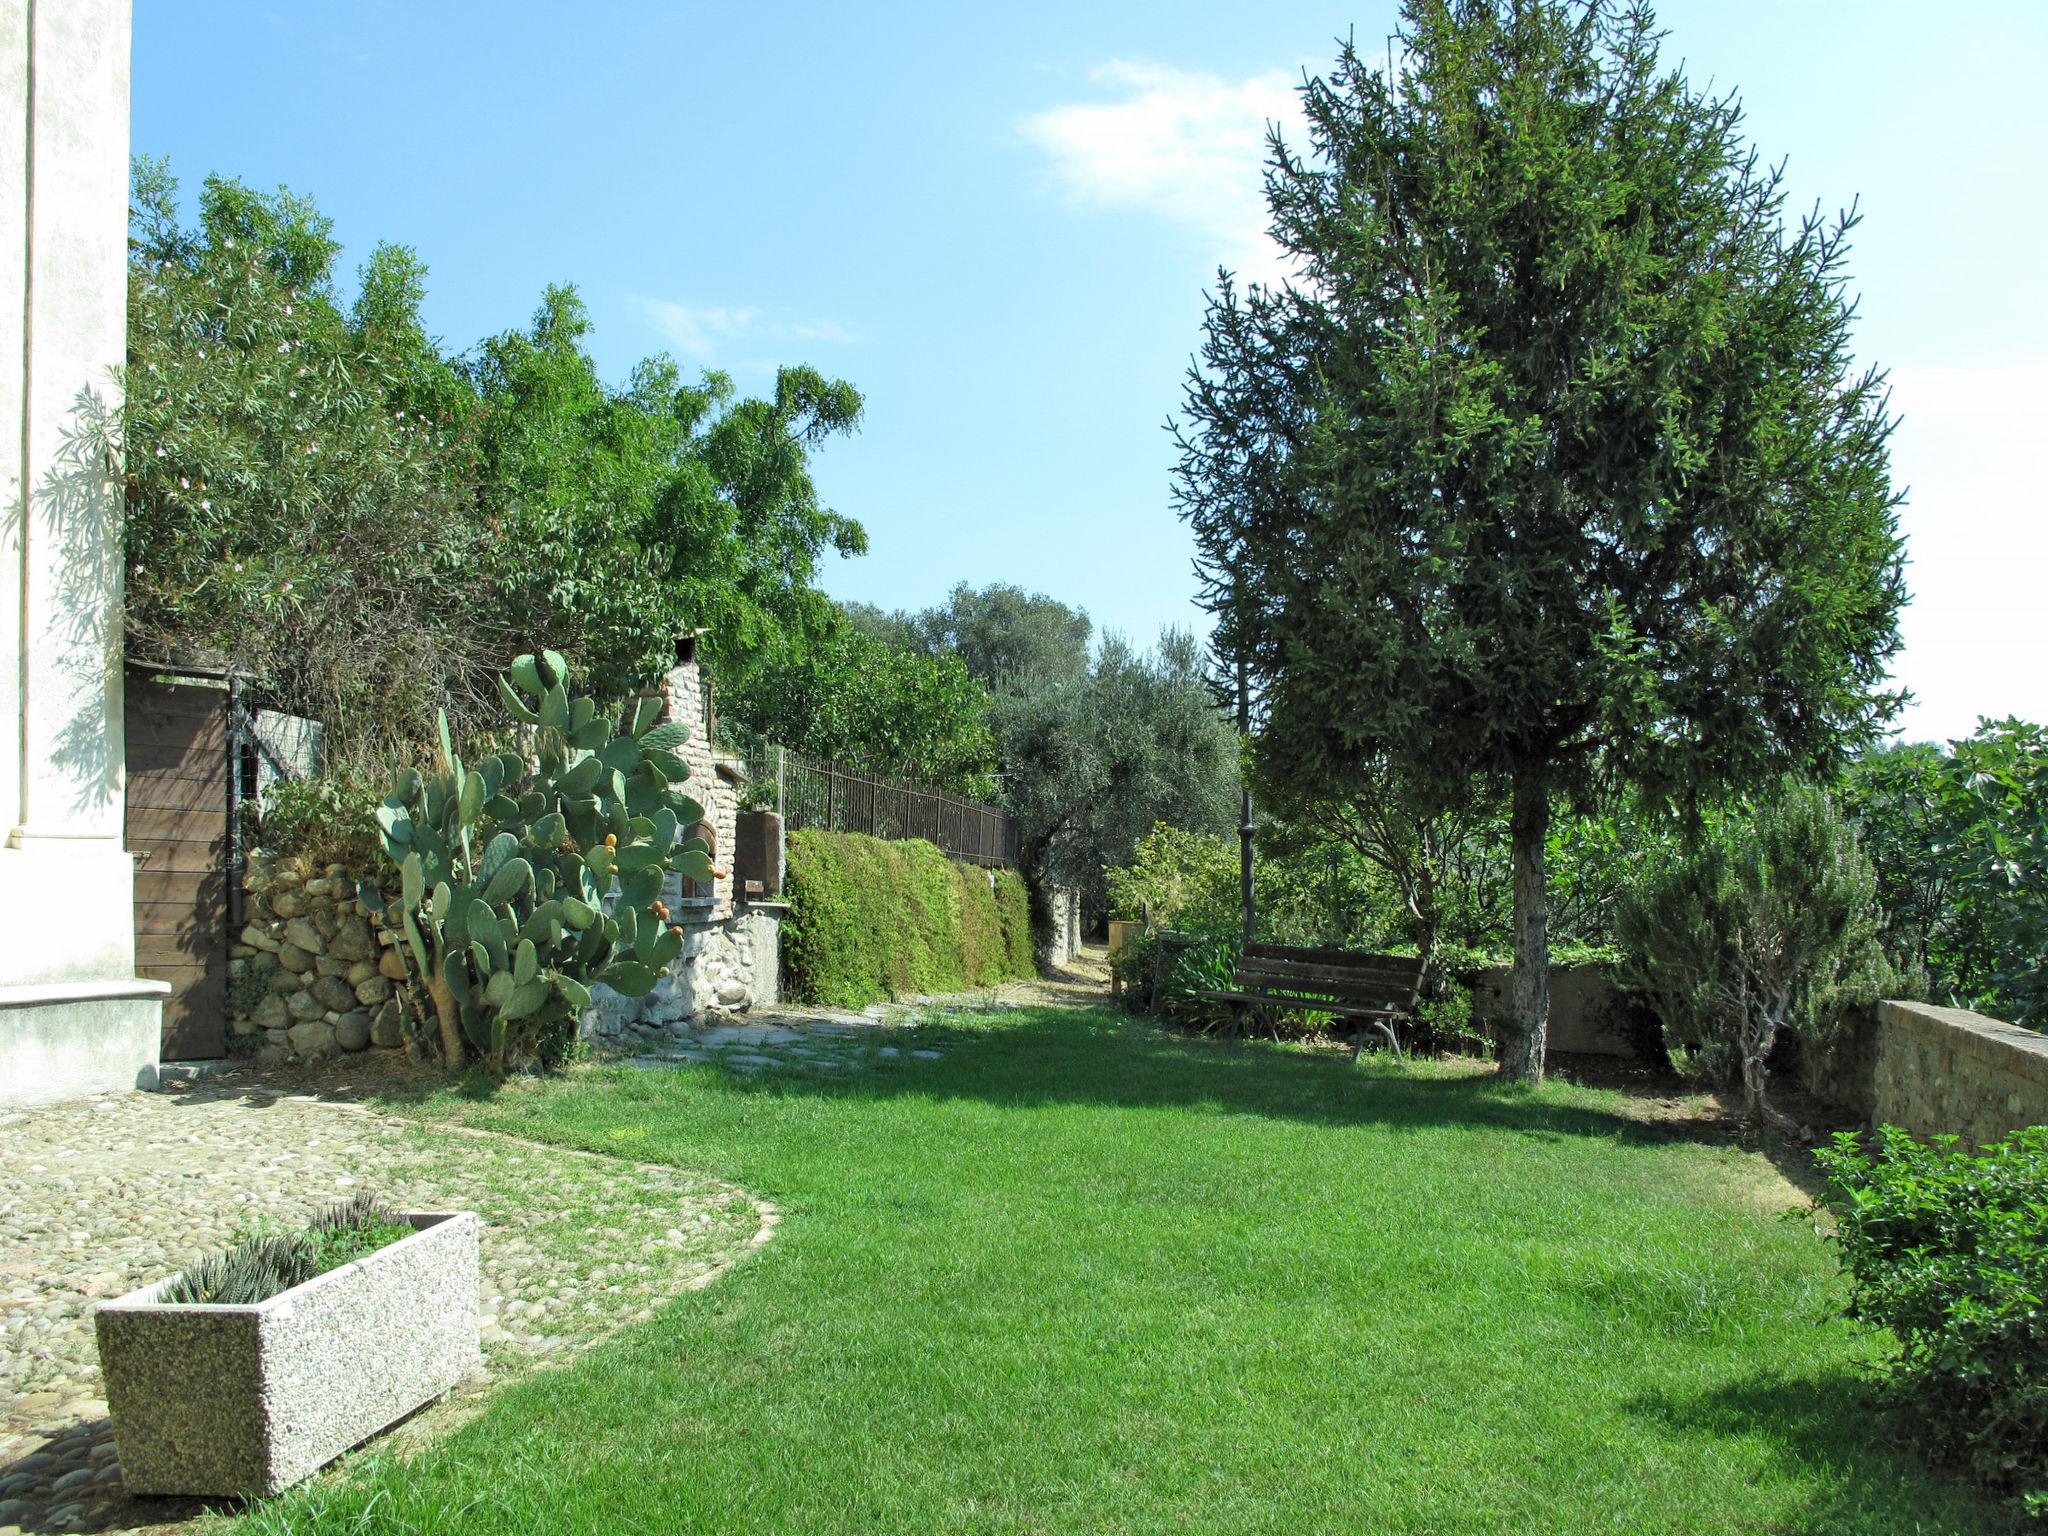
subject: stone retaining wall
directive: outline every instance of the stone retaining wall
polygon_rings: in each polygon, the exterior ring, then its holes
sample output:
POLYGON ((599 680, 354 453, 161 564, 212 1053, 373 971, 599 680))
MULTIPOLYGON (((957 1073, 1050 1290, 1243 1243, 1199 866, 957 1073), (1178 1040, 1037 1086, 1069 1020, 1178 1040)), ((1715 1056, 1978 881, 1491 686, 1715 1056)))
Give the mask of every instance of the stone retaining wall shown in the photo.
POLYGON ((1826 1057, 1809 1068, 1809 1085, 1818 1095, 1873 1125, 1894 1125, 1918 1137, 1952 1134, 1980 1147, 2025 1127, 2048 1124, 2048 1036, 1962 1009, 1887 1000, 1853 1018, 1826 1057))
MULTIPOLYGON (((1636 1055, 1625 1028, 1626 1002, 1605 972, 1596 966, 1552 967, 1549 979, 1550 1007, 1546 1049, 1561 1052, 1627 1057, 1636 1055)), ((1489 1030, 1506 1021, 1510 1011, 1512 967, 1504 965, 1486 968, 1472 978, 1473 1003, 1472 1020, 1474 1027, 1489 1030)))
POLYGON ((774 1006, 780 999, 779 933, 785 907, 779 903, 725 902, 729 915, 715 918, 709 903, 684 903, 673 890, 665 897, 685 931, 684 949, 649 995, 628 1000, 602 986, 593 987, 593 1001, 580 1022, 581 1038, 604 1049, 628 1049, 645 1033, 713 1012, 737 1012, 774 1006))
POLYGON ((381 917, 357 899, 355 880, 342 865, 315 866, 303 858, 275 859, 260 851, 251 855, 244 885, 245 923, 230 954, 229 1027, 233 1041, 272 1060, 405 1045, 409 1019, 420 1016, 405 1000, 407 967, 381 917))

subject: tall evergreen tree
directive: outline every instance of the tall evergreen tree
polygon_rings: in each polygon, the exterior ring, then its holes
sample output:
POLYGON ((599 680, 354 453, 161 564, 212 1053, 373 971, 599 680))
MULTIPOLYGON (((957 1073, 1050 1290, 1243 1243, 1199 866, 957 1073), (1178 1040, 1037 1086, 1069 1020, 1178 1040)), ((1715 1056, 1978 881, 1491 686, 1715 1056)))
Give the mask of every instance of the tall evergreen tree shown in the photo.
POLYGON ((1197 538, 1221 651, 1244 660, 1259 695, 1261 761, 1306 793, 1355 797, 1389 766, 1434 805, 1508 804, 1514 875, 1515 982, 1502 1071, 1531 1080, 1543 1073, 1548 963, 1544 839, 1553 803, 1607 781, 1681 797, 1763 780, 1784 765, 1828 759, 1886 715, 1882 689, 1904 591, 1882 374, 1854 369, 1842 264, 1855 214, 1786 220, 1781 176, 1744 143, 1737 99, 1704 95, 1658 65, 1659 34, 1649 7, 1598 0, 1410 0, 1386 65, 1344 47, 1332 75, 1306 82, 1307 154, 1272 136, 1267 184, 1273 231, 1293 274, 1278 287, 1218 285, 1187 394, 1177 499, 1197 538))

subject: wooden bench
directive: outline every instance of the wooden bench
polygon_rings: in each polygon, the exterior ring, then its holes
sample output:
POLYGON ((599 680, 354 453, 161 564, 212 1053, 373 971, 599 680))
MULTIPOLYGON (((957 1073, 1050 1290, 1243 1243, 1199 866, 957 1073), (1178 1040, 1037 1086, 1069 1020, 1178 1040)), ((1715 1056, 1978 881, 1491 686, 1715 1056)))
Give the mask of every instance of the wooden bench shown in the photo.
POLYGON ((1282 1012, 1324 1012, 1357 1021, 1352 1043, 1355 1060, 1367 1029, 1377 1030, 1398 1056, 1401 1049, 1394 1023, 1412 1017, 1423 970, 1420 958, 1373 954, 1337 948, 1253 944, 1245 947, 1228 990, 1202 991, 1198 996, 1233 1004, 1240 1013, 1253 1010, 1265 1017, 1274 1039, 1278 1039, 1277 1017, 1282 1012))

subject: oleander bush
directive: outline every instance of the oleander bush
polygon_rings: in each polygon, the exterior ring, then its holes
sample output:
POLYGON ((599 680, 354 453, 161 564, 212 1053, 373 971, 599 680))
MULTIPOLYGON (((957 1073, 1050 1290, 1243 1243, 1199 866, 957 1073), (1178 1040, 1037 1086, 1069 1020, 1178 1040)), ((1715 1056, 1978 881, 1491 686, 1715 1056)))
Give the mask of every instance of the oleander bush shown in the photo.
POLYGON ((849 1007, 907 995, 933 994, 992 984, 1033 974, 1028 897, 1019 876, 950 859, 929 842, 883 840, 856 834, 801 829, 789 836, 785 893, 792 907, 782 938, 791 991, 802 1000, 849 1007))
POLYGON ((2037 1518, 2048 1519, 2048 1126, 2021 1131, 1977 1154, 1961 1150, 1953 1136, 1924 1143, 1887 1126, 1868 1148, 1857 1135, 1844 1133, 1817 1155, 1827 1184, 1822 1201, 1834 1212, 1841 1262, 1853 1285, 1849 1314, 1893 1332, 1900 1348, 1886 1375, 1889 1393, 1914 1421, 1920 1439, 1941 1457, 1959 1462, 1990 1487, 2013 1494, 2037 1518))

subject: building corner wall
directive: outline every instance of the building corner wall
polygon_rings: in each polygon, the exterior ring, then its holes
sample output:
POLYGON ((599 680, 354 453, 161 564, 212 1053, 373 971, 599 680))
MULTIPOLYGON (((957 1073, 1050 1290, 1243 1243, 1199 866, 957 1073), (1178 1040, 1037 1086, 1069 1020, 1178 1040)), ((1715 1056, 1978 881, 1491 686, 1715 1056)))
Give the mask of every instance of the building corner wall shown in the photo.
POLYGON ((134 865, 123 844, 125 822, 119 477, 112 431, 125 352, 130 0, 0 0, 0 721, 0 815, 7 827, 0 860, 0 1103, 34 1102, 155 1082, 163 986, 134 977, 134 865))

